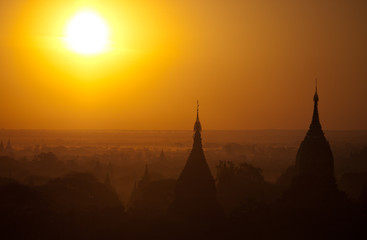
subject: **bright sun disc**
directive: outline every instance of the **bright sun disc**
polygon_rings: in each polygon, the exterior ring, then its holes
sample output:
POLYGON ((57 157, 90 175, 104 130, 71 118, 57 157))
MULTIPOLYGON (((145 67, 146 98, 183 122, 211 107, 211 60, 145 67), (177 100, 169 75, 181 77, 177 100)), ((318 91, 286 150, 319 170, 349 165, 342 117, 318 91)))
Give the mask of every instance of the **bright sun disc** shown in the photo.
POLYGON ((83 54, 96 54, 105 51, 108 43, 108 36, 109 34, 107 26, 103 20, 98 14, 94 12, 89 10, 85 10, 80 12, 68 23, 66 31, 66 43, 68 44, 69 48, 78 53, 83 54))

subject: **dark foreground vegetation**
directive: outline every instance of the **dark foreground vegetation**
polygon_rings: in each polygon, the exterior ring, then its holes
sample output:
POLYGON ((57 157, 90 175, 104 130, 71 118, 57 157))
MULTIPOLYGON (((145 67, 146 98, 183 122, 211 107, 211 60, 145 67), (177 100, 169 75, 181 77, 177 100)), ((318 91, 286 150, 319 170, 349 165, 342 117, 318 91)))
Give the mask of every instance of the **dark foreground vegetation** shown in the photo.
MULTIPOLYGON (((144 187, 142 202, 134 208, 126 209, 113 189, 107 184, 99 182, 94 176, 88 173, 70 173, 63 177, 54 179, 43 185, 37 186, 27 186, 9 178, 1 178, 0 195, 0 239, 235 239, 239 238, 252 239, 351 239, 367 237, 366 231, 367 215, 367 195, 365 189, 358 201, 349 201, 333 204, 321 202, 313 205, 291 205, 282 198, 269 202, 260 199, 254 189, 259 188, 259 179, 255 178, 253 182, 257 186, 242 186, 243 194, 248 193, 248 198, 232 195, 233 201, 229 204, 224 201, 226 213, 222 218, 181 219, 169 215, 168 207, 162 206, 162 202, 169 204, 169 198, 172 188, 169 181, 153 182, 144 187), (152 194, 155 190, 160 191, 159 196, 152 194), (236 199, 239 204, 233 204, 236 199)), ((233 186, 236 193, 239 187, 238 182, 233 186)), ((221 193, 223 198, 229 194, 221 193)))

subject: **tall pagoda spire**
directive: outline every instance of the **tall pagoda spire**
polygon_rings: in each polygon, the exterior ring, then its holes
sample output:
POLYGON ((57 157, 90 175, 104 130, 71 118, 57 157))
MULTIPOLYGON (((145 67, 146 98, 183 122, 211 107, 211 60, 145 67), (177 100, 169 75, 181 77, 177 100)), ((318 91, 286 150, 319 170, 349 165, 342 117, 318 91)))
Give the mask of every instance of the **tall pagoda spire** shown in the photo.
POLYGON ((315 79, 315 92, 313 100, 314 102, 314 106, 313 115, 309 130, 309 134, 321 134, 323 135, 322 129, 319 118, 318 108, 318 104, 319 98, 317 88, 317 79, 315 79))
POLYGON ((197 100, 197 116, 196 121, 194 125, 194 136, 193 149, 197 149, 197 150, 201 149, 202 151, 202 142, 201 133, 202 129, 201 124, 199 118, 199 103, 197 100))
POLYGON ((205 157, 202 145, 201 130, 202 132, 201 124, 199 120, 199 104, 197 101, 197 116, 194 127, 193 147, 186 163, 176 183, 174 196, 174 200, 171 206, 170 210, 172 214, 185 218, 196 219, 216 217, 221 216, 222 211, 216 198, 216 190, 215 181, 211 173, 205 157))
POLYGON ((318 104, 319 98, 317 90, 317 79, 316 81, 315 92, 313 100, 314 100, 314 108, 312 120, 310 127, 304 139, 301 143, 296 156, 295 169, 295 175, 292 181, 289 197, 293 198, 296 200, 305 204, 310 204, 310 199, 314 202, 321 202, 330 198, 339 196, 334 175, 334 160, 330 145, 323 133, 319 119, 318 108, 318 104))
POLYGON ((197 116, 196 121, 194 127, 194 131, 197 132, 201 132, 202 130, 201 124, 199 120, 199 103, 197 99, 197 116))

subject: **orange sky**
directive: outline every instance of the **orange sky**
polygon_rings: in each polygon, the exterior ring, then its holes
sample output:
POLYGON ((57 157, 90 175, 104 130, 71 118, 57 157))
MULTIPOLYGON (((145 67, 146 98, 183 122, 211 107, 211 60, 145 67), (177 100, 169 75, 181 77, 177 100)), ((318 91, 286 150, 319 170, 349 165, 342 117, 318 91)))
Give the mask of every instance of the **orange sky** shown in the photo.
POLYGON ((0 1, 0 128, 73 129, 191 129, 195 118, 196 98, 201 102, 200 116, 204 129, 306 129, 310 123, 313 105, 314 77, 319 78, 320 116, 324 129, 367 129, 367 27, 367 2, 363 0, 297 1, 290 0, 226 1, 212 0, 192 1, 138 1, 106 0, 102 1, 32 0, 0 1), (104 54, 92 56, 80 56, 67 50, 61 43, 67 21, 79 8, 85 6, 92 7, 104 17, 111 29, 112 49, 104 54))

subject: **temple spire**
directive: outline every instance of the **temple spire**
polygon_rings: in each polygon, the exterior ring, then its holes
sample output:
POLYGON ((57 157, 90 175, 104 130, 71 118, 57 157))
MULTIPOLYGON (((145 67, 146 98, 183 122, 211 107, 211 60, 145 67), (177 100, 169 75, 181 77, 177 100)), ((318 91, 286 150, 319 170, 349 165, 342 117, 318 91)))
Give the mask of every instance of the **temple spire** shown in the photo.
POLYGON ((198 119, 199 105, 199 101, 197 99, 197 119, 198 119))
POLYGON ((314 101, 317 102, 319 101, 319 99, 317 91, 317 79, 315 79, 315 90, 314 101))
POLYGON ((199 120, 199 104, 197 101, 197 116, 194 127, 193 142, 193 146, 185 165, 176 183, 173 201, 169 211, 172 214, 178 217, 192 221, 196 219, 203 223, 222 214, 220 206, 217 201, 216 196, 216 190, 215 181, 211 173, 208 165, 206 161, 202 145, 201 130, 201 124, 199 120))
POLYGON ((194 131, 197 132, 201 132, 202 128, 201 129, 201 124, 199 120, 199 102, 197 99, 197 116, 196 121, 194 127, 194 131))
POLYGON ((310 131, 321 131, 321 125, 319 119, 318 107, 318 103, 319 99, 317 89, 317 79, 315 79, 315 92, 313 100, 314 100, 314 109, 313 114, 312 121, 310 125, 310 131))
POLYGON ((202 129, 201 124, 199 120, 199 103, 197 100, 197 116, 196 121, 194 127, 194 135, 193 150, 195 149, 199 150, 199 148, 202 152, 202 144, 201 133, 202 129))

